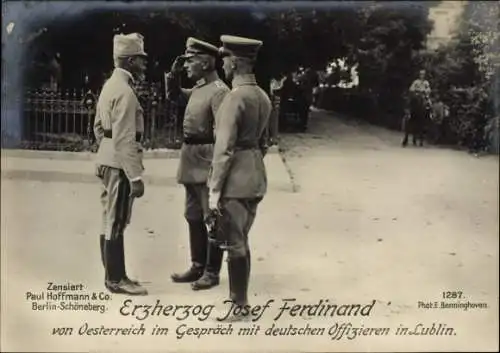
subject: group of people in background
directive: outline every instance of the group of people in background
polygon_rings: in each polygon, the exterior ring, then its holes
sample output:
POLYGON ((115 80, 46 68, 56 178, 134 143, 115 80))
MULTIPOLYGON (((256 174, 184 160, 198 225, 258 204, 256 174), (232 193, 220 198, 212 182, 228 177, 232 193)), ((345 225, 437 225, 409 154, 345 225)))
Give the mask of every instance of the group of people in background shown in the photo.
MULTIPOLYGON (((271 102, 267 94, 257 84, 253 69, 263 41, 223 34, 220 47, 192 37, 187 39, 185 52, 176 58, 169 72, 165 74, 166 98, 173 99, 181 95, 187 100, 183 123, 183 137, 177 179, 185 188, 185 201, 184 214, 188 228, 190 251, 190 265, 188 269, 171 275, 173 283, 190 283, 192 290, 205 290, 219 285, 224 253, 227 252, 227 261, 230 299, 238 308, 247 306, 251 261, 249 234, 257 214, 257 208, 267 192, 267 179, 264 161, 268 146, 268 128, 271 111, 271 102), (183 71, 196 84, 188 90, 180 86, 180 76, 183 71), (232 83, 230 88, 219 78, 216 67, 221 60, 226 81, 232 83), (214 218, 218 226, 208 229, 214 218)), ((115 69, 104 85, 98 100, 94 128, 98 145, 96 174, 101 180, 102 228, 100 234, 101 256, 105 271, 104 285, 110 292, 131 295, 146 295, 148 290, 137 281, 129 278, 125 269, 124 232, 130 221, 134 200, 144 195, 142 137, 144 130, 143 110, 134 88, 135 83, 144 79, 147 56, 144 50, 144 38, 139 33, 114 36, 114 54, 115 69)), ((245 319, 237 309, 227 320, 245 319)))
MULTIPOLYGON (((411 133, 413 139, 413 144, 422 146, 425 138, 435 143, 440 143, 446 140, 450 115, 450 108, 443 101, 436 90, 432 89, 430 84, 426 77, 426 70, 420 70, 418 78, 414 80, 409 88, 407 96, 405 114, 403 118, 403 125, 404 137, 401 146, 406 147, 408 143, 408 138, 411 133)), ((478 126, 473 126, 468 141, 469 152, 473 153, 477 153, 485 148, 485 134, 483 124, 475 124, 478 126)))
POLYGON ((314 102, 314 88, 318 86, 319 82, 318 76, 316 72, 309 68, 295 73, 289 73, 278 79, 272 79, 270 86, 271 97, 279 97, 278 118, 280 127, 286 127, 290 126, 297 127, 299 131, 304 132, 307 130, 309 119, 309 111, 314 102))

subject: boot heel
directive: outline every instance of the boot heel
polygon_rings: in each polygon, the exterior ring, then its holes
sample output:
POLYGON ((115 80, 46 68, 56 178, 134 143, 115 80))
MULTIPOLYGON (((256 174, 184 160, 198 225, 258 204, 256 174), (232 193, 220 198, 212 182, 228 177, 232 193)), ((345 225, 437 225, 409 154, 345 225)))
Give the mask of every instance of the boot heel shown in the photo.
POLYGON ((105 244, 105 236, 104 234, 100 234, 100 251, 102 264, 105 268, 105 250, 104 252, 105 244))

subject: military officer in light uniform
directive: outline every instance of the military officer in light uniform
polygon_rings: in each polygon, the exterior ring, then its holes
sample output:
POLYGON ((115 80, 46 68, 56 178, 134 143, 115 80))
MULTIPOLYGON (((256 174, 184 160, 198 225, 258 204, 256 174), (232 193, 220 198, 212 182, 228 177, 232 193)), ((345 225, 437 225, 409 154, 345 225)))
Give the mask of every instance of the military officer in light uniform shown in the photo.
POLYGON ((148 292, 135 281, 130 280, 126 274, 124 250, 124 231, 130 220, 133 199, 142 197, 144 193, 141 139, 144 129, 143 112, 133 87, 134 81, 143 79, 146 67, 146 54, 144 50, 143 36, 137 33, 125 35, 121 34, 114 36, 113 56, 115 68, 111 77, 105 82, 97 103, 94 131, 99 145, 96 162, 97 166, 97 175, 102 181, 101 201, 103 209, 102 231, 101 238, 101 252, 105 269, 105 287, 113 293, 120 293, 132 295, 144 295, 148 292))
POLYGON ((185 215, 189 228, 189 237, 191 261, 191 266, 186 272, 173 274, 172 281, 180 283, 192 282, 192 290, 208 289, 219 284, 219 274, 221 269, 223 254, 220 248, 215 244, 208 241, 208 233, 204 220, 208 213, 208 193, 207 180, 213 154, 214 132, 214 123, 215 115, 224 97, 228 93, 229 89, 225 83, 219 79, 216 69, 216 60, 218 56, 218 48, 206 42, 191 37, 187 39, 185 54, 175 60, 171 72, 166 77, 167 97, 174 98, 176 91, 188 98, 183 124, 184 140, 181 150, 180 163, 177 175, 178 182, 185 186, 185 215), (184 89, 179 86, 179 73, 182 67, 186 70, 187 77, 196 82, 192 89, 184 89))
POLYGON ((420 70, 419 73, 419 77, 415 80, 412 83, 409 89, 409 92, 412 93, 418 94, 423 96, 424 98, 428 109, 430 109, 431 103, 430 101, 431 89, 429 81, 426 78, 426 71, 424 70, 420 70))
POLYGON ((259 40, 227 35, 222 35, 221 39, 223 46, 220 50, 223 57, 223 69, 227 79, 232 81, 232 90, 226 95, 216 116, 215 143, 211 174, 209 180, 209 206, 211 210, 218 210, 221 215, 221 226, 228 243, 228 266, 230 293, 230 299, 238 306, 246 305, 251 263, 248 235, 256 216, 257 207, 267 192, 267 177, 263 159, 267 151, 267 128, 271 112, 271 102, 268 96, 257 84, 253 71, 258 52, 263 43, 259 40))

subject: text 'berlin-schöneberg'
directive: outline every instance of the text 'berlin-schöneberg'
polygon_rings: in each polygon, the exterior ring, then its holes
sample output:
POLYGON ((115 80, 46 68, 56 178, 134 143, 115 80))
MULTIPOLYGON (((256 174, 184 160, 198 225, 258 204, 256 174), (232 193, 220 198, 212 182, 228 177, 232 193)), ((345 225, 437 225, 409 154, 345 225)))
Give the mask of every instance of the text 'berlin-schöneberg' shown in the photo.
MULTIPOLYGON (((274 320, 278 320, 283 317, 322 317, 369 316, 377 301, 373 300, 366 304, 336 304, 332 303, 327 299, 321 299, 317 302, 313 304, 302 304, 296 303, 296 298, 289 298, 287 299, 281 299, 281 303, 277 303, 274 299, 270 299, 263 305, 247 305, 243 307, 235 306, 229 299, 223 302, 227 310, 221 314, 217 313, 216 320, 222 321, 233 313, 240 314, 250 317, 253 322, 258 321, 268 312, 273 316, 274 320)), ((125 299, 119 311, 121 315, 125 316, 132 317, 138 320, 145 320, 150 317, 157 316, 172 317, 179 321, 194 318, 200 321, 204 321, 210 318, 216 305, 186 305, 162 304, 160 300, 156 300, 155 304, 135 304, 133 299, 125 299)))

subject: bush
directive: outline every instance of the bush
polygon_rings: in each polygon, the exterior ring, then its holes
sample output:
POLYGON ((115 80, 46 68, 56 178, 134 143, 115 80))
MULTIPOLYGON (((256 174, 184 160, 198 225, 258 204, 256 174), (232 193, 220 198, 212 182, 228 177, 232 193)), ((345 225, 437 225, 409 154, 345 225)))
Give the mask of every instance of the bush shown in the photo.
POLYGON ((474 46, 469 32, 461 31, 452 43, 434 52, 428 52, 420 53, 421 59, 424 63, 434 95, 433 101, 440 100, 449 107, 450 114, 443 127, 443 131, 446 138, 441 141, 446 144, 465 146, 473 150, 486 149, 485 145, 487 141, 484 130, 489 120, 493 118, 493 98, 489 91, 490 83, 489 77, 483 74, 474 57, 474 46))

